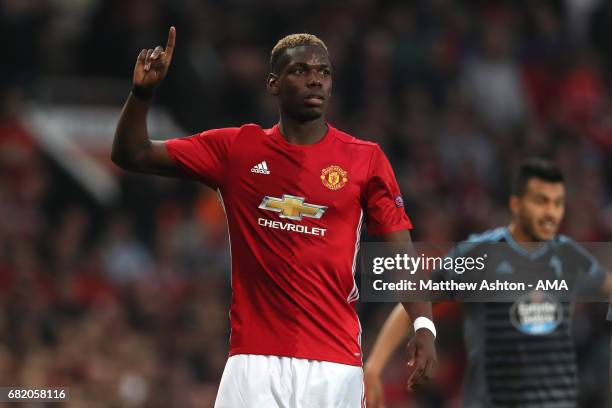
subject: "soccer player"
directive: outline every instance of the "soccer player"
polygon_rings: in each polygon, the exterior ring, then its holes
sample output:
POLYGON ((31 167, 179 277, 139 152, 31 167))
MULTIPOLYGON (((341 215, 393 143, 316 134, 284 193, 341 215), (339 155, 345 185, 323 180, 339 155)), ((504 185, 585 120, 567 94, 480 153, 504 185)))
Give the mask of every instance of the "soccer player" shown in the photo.
MULTIPOLYGON (((166 46, 141 51, 135 65, 132 90, 120 116, 113 144, 112 160, 125 170, 195 179, 217 190, 227 216, 232 257, 232 290, 230 351, 216 400, 216 408, 265 407, 288 407, 355 408, 362 406, 364 397, 360 324, 353 305, 359 297, 354 277, 361 227, 364 220, 368 231, 386 241, 410 243, 411 222, 406 215, 398 186, 388 160, 378 145, 360 140, 331 126, 325 119, 332 88, 332 67, 326 46, 318 37, 308 34, 292 34, 280 40, 271 52, 267 92, 277 98, 280 119, 270 130, 251 123, 235 128, 213 129, 188 137, 159 142, 148 140, 146 116, 156 89, 167 74, 175 45, 176 30, 172 26, 166 46)), ((416 369, 410 382, 417 384, 430 379, 437 364, 430 302, 406 302, 404 308, 422 326, 410 341, 411 359, 416 369)))
MULTIPOLYGON (((464 408, 513 407, 527 408, 544 407, 577 407, 577 371, 575 351, 570 332, 570 322, 573 303, 550 300, 548 306, 550 321, 539 320, 539 324, 529 324, 543 317, 542 309, 530 308, 529 299, 520 297, 513 304, 499 302, 483 303, 463 303, 464 332, 466 351, 468 361, 464 381, 464 408)), ((565 211, 565 192, 563 175, 553 163, 542 159, 528 159, 518 169, 509 203, 513 219, 508 227, 501 227, 469 238, 470 245, 458 245, 454 255, 465 256, 478 250, 478 244, 505 243, 498 249, 504 252, 487 268, 502 276, 519 269, 565 277, 576 271, 583 287, 599 288, 605 293, 610 293, 612 285, 611 277, 603 272, 592 256, 567 237, 557 233, 565 211)), ((366 392, 369 408, 379 408, 384 406, 380 373, 392 353, 411 326, 410 318, 397 306, 385 323, 365 366, 366 392)), ((459 275, 451 271, 447 273, 436 271, 437 277, 445 280, 456 279, 459 275)))

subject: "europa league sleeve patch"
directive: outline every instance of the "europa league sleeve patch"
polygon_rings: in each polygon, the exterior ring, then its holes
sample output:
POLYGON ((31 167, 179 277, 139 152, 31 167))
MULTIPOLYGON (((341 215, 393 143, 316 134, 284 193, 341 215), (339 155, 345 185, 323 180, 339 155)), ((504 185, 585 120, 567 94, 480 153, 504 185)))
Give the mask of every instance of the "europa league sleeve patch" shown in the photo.
POLYGON ((396 196, 394 202, 395 200, 395 205, 397 208, 401 208, 405 206, 404 205, 403 199, 401 195, 397 195, 399 196, 396 196))

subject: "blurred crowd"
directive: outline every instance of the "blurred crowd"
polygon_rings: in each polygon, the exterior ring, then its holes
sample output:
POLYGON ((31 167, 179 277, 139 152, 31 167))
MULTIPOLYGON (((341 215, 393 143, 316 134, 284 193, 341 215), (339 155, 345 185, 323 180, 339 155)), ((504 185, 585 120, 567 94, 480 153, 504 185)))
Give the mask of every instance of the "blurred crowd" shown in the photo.
MULTIPOLYGON (((507 199, 512 171, 521 159, 538 154, 555 159, 567 176, 569 191, 563 231, 578 241, 609 241, 612 237, 612 2, 604 0, 515 1, 439 0, 398 1, 214 0, 0 0, 0 36, 3 40, 0 79, 0 385, 69 385, 73 407, 211 407, 228 349, 229 259, 224 215, 213 192, 194 183, 116 173, 123 189, 120 199, 111 207, 100 206, 41 149, 21 117, 25 104, 49 97, 39 83, 51 77, 108 78, 129 79, 139 50, 165 44, 168 26, 177 26, 176 53, 169 75, 159 91, 156 103, 167 108, 188 133, 251 122, 272 126, 276 119, 275 101, 264 93, 269 52, 279 38, 293 32, 312 32, 327 42, 334 69, 334 93, 329 122, 357 136, 380 143, 392 161, 418 241, 451 242, 508 222, 507 199)), ((422 392, 406 397, 404 357, 399 353, 386 374, 389 407, 403 407, 407 398, 422 407, 458 407, 463 364, 459 308, 445 303, 437 308, 441 368, 438 380, 422 392)), ((605 350, 604 330, 595 323, 603 308, 582 305, 586 317, 578 322, 577 347, 582 350, 605 350)), ((392 305, 361 304, 365 354, 392 305)), ((608 355, 581 353, 583 366, 593 368, 608 355)))

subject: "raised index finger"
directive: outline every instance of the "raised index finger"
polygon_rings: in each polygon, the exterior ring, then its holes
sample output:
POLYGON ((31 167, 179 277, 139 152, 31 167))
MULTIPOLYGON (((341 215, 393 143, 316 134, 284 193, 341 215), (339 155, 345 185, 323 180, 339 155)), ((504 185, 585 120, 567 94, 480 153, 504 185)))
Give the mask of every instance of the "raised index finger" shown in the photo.
POLYGON ((171 58, 174 50, 175 44, 176 34, 176 30, 174 26, 171 26, 169 30, 168 40, 166 45, 165 52, 169 58, 171 58))

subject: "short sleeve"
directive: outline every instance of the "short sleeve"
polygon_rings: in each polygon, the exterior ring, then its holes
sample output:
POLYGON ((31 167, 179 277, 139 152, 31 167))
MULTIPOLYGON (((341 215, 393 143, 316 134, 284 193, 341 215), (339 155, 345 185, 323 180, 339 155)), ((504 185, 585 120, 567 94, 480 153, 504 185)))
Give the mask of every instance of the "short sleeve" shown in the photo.
POLYGON ((228 156, 232 145, 237 136, 239 128, 224 128, 205 131, 188 137, 171 139, 164 142, 169 156, 187 175, 200 181, 213 188, 221 187, 223 183, 224 174, 226 174, 226 168, 228 156))
POLYGON ((601 268, 599 263, 595 257, 584 249, 576 244, 574 245, 579 251, 581 258, 578 266, 579 276, 577 277, 578 291, 582 293, 587 293, 594 292, 599 293, 601 287, 606 277, 606 272, 601 268))
POLYGON ((366 225, 369 234, 377 235, 404 230, 411 229, 412 225, 404 209, 404 204, 396 178, 389 162, 379 146, 377 145, 370 162, 367 179, 365 184, 363 201, 366 213, 366 225))

